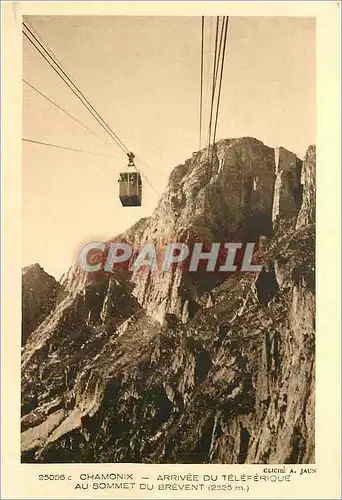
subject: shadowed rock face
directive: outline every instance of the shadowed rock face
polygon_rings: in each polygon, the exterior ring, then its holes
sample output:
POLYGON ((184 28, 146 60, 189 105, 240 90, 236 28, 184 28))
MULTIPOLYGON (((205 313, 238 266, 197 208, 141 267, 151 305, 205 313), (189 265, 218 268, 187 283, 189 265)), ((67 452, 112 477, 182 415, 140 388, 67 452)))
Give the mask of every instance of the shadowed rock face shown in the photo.
POLYGON ((46 273, 38 264, 34 264, 23 269, 22 278, 22 345, 24 345, 28 337, 52 310, 56 305, 58 299, 62 291, 61 285, 51 276, 46 273))
POLYGON ((303 173, 300 160, 282 148, 275 150, 252 138, 222 140, 216 145, 211 166, 205 149, 172 171, 168 186, 152 216, 139 222, 117 239, 138 246, 147 241, 163 245, 170 241, 228 242, 237 237, 244 241, 263 241, 258 258, 264 269, 258 274, 238 273, 222 277, 208 273, 188 273, 179 267, 167 273, 149 272, 146 268, 132 274, 124 272, 89 277, 75 265, 62 280, 67 294, 29 337, 22 355, 22 460, 26 462, 135 462, 158 463, 308 463, 314 461, 315 266, 315 209, 311 207, 314 173, 313 155, 308 152, 305 162, 310 161, 310 175, 303 173))

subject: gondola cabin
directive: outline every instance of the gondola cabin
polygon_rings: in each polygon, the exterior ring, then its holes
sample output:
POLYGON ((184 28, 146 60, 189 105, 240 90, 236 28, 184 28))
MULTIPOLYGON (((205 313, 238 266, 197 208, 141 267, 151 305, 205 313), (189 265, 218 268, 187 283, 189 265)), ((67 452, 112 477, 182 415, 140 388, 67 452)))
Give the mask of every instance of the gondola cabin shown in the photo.
POLYGON ((141 206, 142 196, 142 185, 140 173, 136 172, 121 172, 119 180, 119 197, 121 202, 123 206, 141 206))
POLYGON ((119 197, 122 205, 126 207, 133 206, 141 206, 142 198, 142 185, 141 174, 133 169, 135 168, 134 161, 134 155, 131 153, 128 155, 129 159, 128 167, 132 167, 127 171, 121 172, 119 178, 119 197))

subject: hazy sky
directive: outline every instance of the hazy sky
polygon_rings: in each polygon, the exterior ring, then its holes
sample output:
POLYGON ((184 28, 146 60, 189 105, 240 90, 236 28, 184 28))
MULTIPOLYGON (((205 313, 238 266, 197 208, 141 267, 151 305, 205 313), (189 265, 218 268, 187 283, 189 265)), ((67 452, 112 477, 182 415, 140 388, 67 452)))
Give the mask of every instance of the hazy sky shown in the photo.
MULTIPOLYGON (((89 241, 103 241, 126 229, 139 218, 150 214, 166 184, 169 172, 198 149, 200 43, 201 19, 193 17, 128 17, 30 16, 29 21, 72 77, 126 145, 151 167, 140 165, 155 189, 144 183, 143 207, 123 208, 118 199, 118 173, 127 164, 125 155, 114 145, 109 145, 92 135, 25 85, 23 137, 115 156, 111 158, 55 149, 23 143, 23 181, 24 265, 38 262, 50 273, 58 277, 74 262, 80 245, 89 241)), ((315 142, 315 20, 306 18, 230 18, 217 139, 252 135, 272 147, 282 145, 302 157, 308 145, 315 142)), ((24 43, 23 77, 107 140, 107 135, 26 39, 24 43)), ((209 60, 209 43, 214 41, 214 19, 206 18, 205 105, 209 105, 209 86, 211 79, 209 60)), ((204 136, 207 130, 207 122, 205 117, 204 136)))

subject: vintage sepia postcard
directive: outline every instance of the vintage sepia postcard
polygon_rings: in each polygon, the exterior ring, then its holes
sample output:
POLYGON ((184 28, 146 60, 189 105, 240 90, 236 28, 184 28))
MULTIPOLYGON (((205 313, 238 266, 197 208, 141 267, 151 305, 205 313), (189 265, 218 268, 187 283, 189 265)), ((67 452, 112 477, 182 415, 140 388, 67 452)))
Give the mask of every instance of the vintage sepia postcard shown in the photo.
POLYGON ((340 2, 27 2, 2 3, 2 424, 2 499, 197 498, 340 499, 340 56, 340 2))

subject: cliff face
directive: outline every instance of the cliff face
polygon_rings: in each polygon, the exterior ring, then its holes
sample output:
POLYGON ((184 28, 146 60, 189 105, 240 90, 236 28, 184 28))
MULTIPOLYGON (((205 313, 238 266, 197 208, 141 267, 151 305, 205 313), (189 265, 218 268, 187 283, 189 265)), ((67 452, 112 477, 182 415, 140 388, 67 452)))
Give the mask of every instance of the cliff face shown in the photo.
MULTIPOLYGON (((162 249, 166 242, 179 241, 188 243, 201 242, 224 242, 239 241, 258 242, 260 236, 271 236, 273 229, 273 225, 278 219, 296 217, 301 204, 301 161, 292 153, 282 148, 273 149, 252 138, 222 140, 218 143, 212 156, 206 149, 193 155, 184 165, 180 165, 173 170, 168 186, 151 218, 144 220, 139 227, 139 242, 153 242, 162 249)), ((176 269, 174 274, 149 272, 144 269, 134 274, 131 280, 136 284, 135 293, 140 303, 158 320, 162 320, 166 313, 173 313, 186 318, 192 315, 192 310, 197 309, 200 296, 209 291, 216 282, 217 275, 211 280, 207 272, 203 280, 200 272, 195 276, 184 275, 180 269, 176 269)), ((130 233, 122 236, 130 243, 137 244, 130 233)))
POLYGON ((305 156, 303 167, 301 174, 301 181, 303 188, 303 202, 298 216, 297 227, 304 227, 307 225, 315 223, 316 199, 316 146, 310 146, 305 156))
POLYGON ((46 273, 38 264, 34 264, 23 269, 22 278, 22 344, 24 345, 28 337, 52 310, 55 306, 62 289, 61 285, 51 276, 46 273))
POLYGON ((152 216, 142 220, 117 239, 139 246, 146 241, 162 246, 171 241, 196 242, 263 241, 258 258, 263 267, 259 274, 238 273, 222 277, 214 273, 187 273, 180 266, 168 272, 149 272, 146 267, 131 275, 121 271, 90 278, 75 265, 63 280, 68 294, 28 338, 22 358, 22 460, 44 462, 88 462, 301 463, 314 461, 314 408, 315 238, 313 197, 314 183, 314 156, 310 147, 303 168, 299 159, 282 148, 275 150, 252 138, 219 141, 210 166, 207 151, 200 152, 173 170, 168 186, 152 216))

